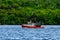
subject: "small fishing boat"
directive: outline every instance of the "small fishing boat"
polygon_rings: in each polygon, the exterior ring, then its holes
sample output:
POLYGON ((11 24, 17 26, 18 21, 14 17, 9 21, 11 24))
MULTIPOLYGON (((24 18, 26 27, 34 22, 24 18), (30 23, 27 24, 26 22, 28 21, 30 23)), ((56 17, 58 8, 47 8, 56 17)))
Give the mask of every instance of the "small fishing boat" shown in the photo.
POLYGON ((32 24, 22 24, 22 28, 44 28, 42 25, 40 26, 32 24))

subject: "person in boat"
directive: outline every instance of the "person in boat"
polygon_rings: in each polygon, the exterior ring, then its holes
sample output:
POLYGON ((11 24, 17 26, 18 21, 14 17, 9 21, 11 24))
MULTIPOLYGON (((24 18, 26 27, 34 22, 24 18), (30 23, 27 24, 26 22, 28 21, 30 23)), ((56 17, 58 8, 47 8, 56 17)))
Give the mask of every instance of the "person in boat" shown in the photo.
MULTIPOLYGON (((41 23, 39 22, 40 20, 37 21, 37 22, 33 20, 37 20, 36 19, 35 13, 31 13, 33 14, 28 18, 30 19, 30 23, 32 23, 37 26, 41 26, 41 23), (35 24, 35 22, 36 22, 36 23, 35 24)), ((29 24, 29 23, 28 22, 28 24, 29 24)))
POLYGON ((38 20, 37 18, 36 26, 41 26, 41 18, 39 18, 38 20))
POLYGON ((41 26, 41 24, 39 20, 37 23, 36 21, 36 26, 41 26))

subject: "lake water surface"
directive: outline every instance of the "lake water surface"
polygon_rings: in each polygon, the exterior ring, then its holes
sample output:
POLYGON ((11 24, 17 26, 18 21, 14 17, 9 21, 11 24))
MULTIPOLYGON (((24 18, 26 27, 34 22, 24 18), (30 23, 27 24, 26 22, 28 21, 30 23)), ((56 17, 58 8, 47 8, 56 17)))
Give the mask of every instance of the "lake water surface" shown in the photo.
POLYGON ((23 28, 19 25, 0 25, 0 40, 60 40, 60 25, 44 25, 44 28, 35 28, 37 29, 31 28, 33 29, 29 28, 31 29, 27 28, 23 28))

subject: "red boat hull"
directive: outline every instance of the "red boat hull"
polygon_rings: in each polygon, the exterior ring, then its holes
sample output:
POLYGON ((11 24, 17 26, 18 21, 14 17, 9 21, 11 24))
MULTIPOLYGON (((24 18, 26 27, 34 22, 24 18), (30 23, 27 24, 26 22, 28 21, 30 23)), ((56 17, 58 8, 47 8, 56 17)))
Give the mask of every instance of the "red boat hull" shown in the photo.
POLYGON ((45 28, 42 26, 30 26, 22 25, 22 28, 45 28))

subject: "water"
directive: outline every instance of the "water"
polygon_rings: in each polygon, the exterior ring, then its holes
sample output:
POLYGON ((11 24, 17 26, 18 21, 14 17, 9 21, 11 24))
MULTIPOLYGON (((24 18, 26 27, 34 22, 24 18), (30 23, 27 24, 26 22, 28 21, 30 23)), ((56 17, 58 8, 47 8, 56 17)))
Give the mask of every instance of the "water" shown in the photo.
POLYGON ((19 25, 0 25, 0 40, 60 40, 60 25, 44 25, 45 28, 36 28, 38 29, 31 28, 33 29, 25 28, 21 28, 21 26, 19 25))

